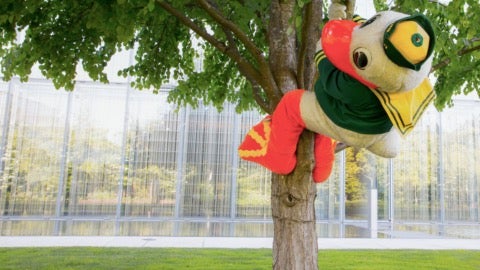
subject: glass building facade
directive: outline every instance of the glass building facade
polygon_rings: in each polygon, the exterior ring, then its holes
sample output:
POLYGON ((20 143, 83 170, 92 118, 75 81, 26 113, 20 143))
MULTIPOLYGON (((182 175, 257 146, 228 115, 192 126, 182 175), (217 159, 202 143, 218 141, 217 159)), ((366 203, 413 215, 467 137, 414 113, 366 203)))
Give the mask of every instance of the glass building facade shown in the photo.
MULTIPOLYGON (((271 237, 273 233, 270 205, 270 173, 261 167, 238 159, 237 148, 248 129, 263 117, 257 112, 235 113, 234 105, 226 104, 222 113, 209 106, 199 105, 198 109, 174 107, 166 102, 168 87, 156 94, 130 89, 126 82, 106 85, 79 81, 74 92, 56 91, 48 81, 39 79, 24 83, 15 80, 0 83, 0 235, 86 235, 157 236, 214 236, 271 237)), ((478 100, 455 100, 455 106, 439 113, 431 106, 413 132, 403 141, 401 154, 394 159, 383 159, 352 148, 338 154, 333 173, 328 181, 317 186, 316 211, 318 237, 370 237, 373 229, 374 237, 445 237, 480 238, 480 104, 478 100)))

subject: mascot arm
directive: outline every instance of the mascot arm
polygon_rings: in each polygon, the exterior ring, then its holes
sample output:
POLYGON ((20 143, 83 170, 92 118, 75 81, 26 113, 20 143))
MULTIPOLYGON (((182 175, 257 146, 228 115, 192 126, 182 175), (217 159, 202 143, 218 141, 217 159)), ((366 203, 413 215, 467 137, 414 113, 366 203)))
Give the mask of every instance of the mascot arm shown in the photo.
POLYGON ((328 17, 330 20, 337 19, 346 19, 347 15, 346 14, 346 6, 342 0, 332 0, 331 3, 331 4, 328 9, 328 17))

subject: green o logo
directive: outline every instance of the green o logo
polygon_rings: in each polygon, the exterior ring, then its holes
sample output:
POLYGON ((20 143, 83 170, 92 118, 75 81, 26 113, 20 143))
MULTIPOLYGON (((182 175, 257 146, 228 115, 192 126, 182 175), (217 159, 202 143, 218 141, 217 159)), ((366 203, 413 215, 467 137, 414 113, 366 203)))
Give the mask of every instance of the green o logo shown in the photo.
POLYGON ((417 33, 416 33, 412 35, 411 40, 414 45, 414 46, 419 47, 423 45, 423 36, 421 34, 417 33))

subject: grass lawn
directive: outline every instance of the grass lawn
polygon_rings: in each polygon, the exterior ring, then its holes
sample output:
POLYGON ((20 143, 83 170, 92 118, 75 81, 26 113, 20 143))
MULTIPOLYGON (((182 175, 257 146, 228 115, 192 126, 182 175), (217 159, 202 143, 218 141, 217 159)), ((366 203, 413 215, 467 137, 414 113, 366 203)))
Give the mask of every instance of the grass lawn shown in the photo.
MULTIPOLYGON (((93 248, 0 248, 0 269, 154 269, 250 269, 271 269, 272 258, 270 249, 189 249, 143 248, 93 248)), ((381 269, 418 269, 459 269, 466 270, 471 269, 480 270, 480 251, 460 251, 389 250, 322 250, 319 254, 319 269, 352 269, 359 270, 366 269, 370 270, 381 269)))

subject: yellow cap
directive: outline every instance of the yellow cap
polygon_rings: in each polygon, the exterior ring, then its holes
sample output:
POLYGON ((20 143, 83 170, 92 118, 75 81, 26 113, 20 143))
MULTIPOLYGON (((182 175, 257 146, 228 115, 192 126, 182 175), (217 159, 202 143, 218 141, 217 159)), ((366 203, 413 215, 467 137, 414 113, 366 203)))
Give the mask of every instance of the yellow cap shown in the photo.
POLYGON ((400 19, 388 26, 384 34, 384 50, 389 59, 400 66, 416 70, 418 71, 422 65, 433 52, 435 41, 435 37, 432 25, 424 15, 420 14, 416 14, 400 19))
POLYGON ((426 59, 429 47, 430 38, 428 34, 417 22, 413 21, 404 21, 397 24, 395 30, 389 38, 389 39, 392 44, 404 57, 407 61, 413 64, 417 64, 421 62, 426 59))

